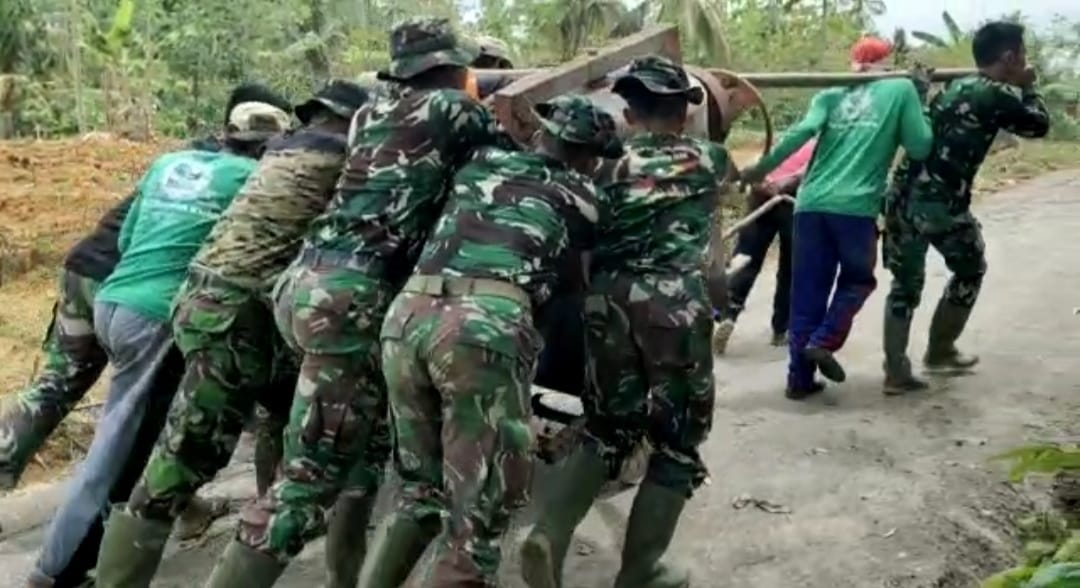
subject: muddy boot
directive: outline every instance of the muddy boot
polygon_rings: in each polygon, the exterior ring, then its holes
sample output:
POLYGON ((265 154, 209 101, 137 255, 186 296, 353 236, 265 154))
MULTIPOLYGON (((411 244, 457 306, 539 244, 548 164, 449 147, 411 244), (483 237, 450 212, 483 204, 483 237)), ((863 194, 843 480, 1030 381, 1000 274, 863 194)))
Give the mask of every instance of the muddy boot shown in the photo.
POLYGON ((932 319, 927 350, 924 359, 924 365, 928 370, 941 371, 967 370, 975 366, 980 359, 976 356, 963 355, 956 347, 955 343, 963 331, 971 312, 971 308, 964 308, 953 304, 942 298, 939 302, 932 319))
POLYGON ((608 479, 608 465, 596 452, 587 446, 581 445, 567 460, 554 487, 540 510, 539 519, 521 547, 521 566, 523 578, 530 588, 559 588, 562 584, 561 580, 563 564, 576 527, 583 520, 608 479))
POLYGON ((912 372, 911 363, 907 355, 907 350, 910 331, 910 319, 897 317, 887 310, 884 325, 883 336, 885 359, 884 365, 885 377, 883 391, 886 395, 900 395, 927 389, 929 385, 924 381, 916 378, 912 372))
POLYGON ((172 528, 169 522, 137 518, 127 513, 124 504, 115 505, 106 523, 97 561, 95 585, 99 588, 147 588, 154 577, 172 528))
POLYGON ((835 356, 833 352, 821 347, 811 345, 803 349, 802 353, 805 359, 815 364, 823 376, 834 382, 840 383, 846 381, 846 372, 835 356))
POLYGON ((726 348, 733 333, 735 327, 735 323, 732 319, 726 318, 714 324, 714 331, 712 341, 714 355, 724 355, 726 352, 726 348))
POLYGON ((234 588, 242 586, 246 588, 268 588, 272 587, 286 567, 269 555, 258 551, 233 539, 228 545, 205 584, 203 588, 234 588))
POLYGON ((368 525, 375 502, 375 497, 366 495, 356 496, 341 494, 336 501, 328 527, 325 548, 325 554, 327 570, 327 581, 326 588, 356 588, 361 566, 365 558, 368 525))
POLYGON ((363 588, 399 588, 406 580, 428 546, 438 533, 441 525, 441 519, 436 516, 420 522, 408 517, 395 513, 387 517, 379 527, 361 571, 359 584, 363 588))
POLYGON ((682 511, 687 501, 686 496, 671 489, 647 481, 639 488, 631 510, 622 555, 622 565, 615 582, 615 588, 687 588, 689 584, 689 574, 687 570, 660 562, 671 542, 682 511))

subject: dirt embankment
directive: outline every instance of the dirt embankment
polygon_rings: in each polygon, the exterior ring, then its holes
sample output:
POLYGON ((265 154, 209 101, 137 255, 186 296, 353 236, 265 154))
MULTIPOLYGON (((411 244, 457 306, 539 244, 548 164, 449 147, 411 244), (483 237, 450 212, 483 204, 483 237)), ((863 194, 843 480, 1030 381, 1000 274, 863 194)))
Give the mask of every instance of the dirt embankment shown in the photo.
MULTIPOLYGON (((0 141, 0 248, 0 394, 7 394, 30 381, 40 361, 39 347, 55 298, 54 284, 58 268, 67 250, 92 227, 105 211, 130 191, 153 156, 172 146, 173 142, 137 143, 94 134, 81 138, 58 141, 0 141)), ((25 476, 27 482, 53 477, 82 455, 93 431, 93 420, 77 414, 65 422, 25 476)))

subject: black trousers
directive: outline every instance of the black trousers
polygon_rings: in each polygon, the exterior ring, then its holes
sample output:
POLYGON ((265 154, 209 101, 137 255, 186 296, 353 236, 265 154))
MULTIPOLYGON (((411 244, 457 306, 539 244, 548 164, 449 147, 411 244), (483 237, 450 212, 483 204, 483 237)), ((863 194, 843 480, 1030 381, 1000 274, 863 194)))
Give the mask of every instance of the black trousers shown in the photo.
POLYGON ((550 389, 577 396, 581 396, 585 386, 586 372, 584 313, 584 294, 576 293, 563 293, 556 296, 543 307, 538 314, 537 326, 544 338, 545 345, 539 359, 535 383, 550 389))
POLYGON ((762 268, 768 251, 774 239, 778 236, 780 247, 776 278, 777 284, 773 300, 772 329, 775 334, 785 333, 788 329, 790 308, 793 205, 787 202, 778 204, 740 232, 732 256, 745 255, 750 258, 750 262, 728 280, 728 306, 721 314, 723 318, 735 320, 745 307, 745 302, 762 268))

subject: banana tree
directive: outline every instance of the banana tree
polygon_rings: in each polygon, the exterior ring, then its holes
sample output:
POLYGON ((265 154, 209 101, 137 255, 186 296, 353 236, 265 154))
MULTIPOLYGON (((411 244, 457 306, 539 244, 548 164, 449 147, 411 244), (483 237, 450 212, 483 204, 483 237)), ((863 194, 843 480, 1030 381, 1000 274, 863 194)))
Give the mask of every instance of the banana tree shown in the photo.
POLYGON ((937 47, 946 48, 953 47, 961 44, 967 40, 967 36, 952 17, 948 11, 943 11, 942 18, 950 38, 947 40, 939 36, 923 31, 912 31, 910 35, 926 43, 937 47))
POLYGON ((684 44, 689 47, 696 62, 723 67, 730 64, 730 49, 723 30, 723 24, 727 15, 725 2, 714 0, 662 0, 652 3, 647 0, 631 8, 620 5, 615 19, 609 30, 610 37, 621 37, 640 31, 648 24, 661 23, 673 23, 679 25, 684 44))

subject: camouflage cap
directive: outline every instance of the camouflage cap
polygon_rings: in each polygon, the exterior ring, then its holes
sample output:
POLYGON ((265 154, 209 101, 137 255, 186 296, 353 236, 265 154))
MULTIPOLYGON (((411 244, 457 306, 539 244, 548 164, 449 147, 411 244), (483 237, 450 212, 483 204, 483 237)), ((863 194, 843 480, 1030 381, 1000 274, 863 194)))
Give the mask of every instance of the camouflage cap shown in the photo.
POLYGON ((558 97, 550 101, 538 104, 534 108, 544 129, 558 139, 572 143, 583 144, 597 148, 602 156, 608 158, 619 158, 624 152, 622 143, 617 134, 615 121, 610 115, 594 105, 591 101, 580 95, 571 94, 558 97))
POLYGON ((704 91, 700 88, 691 86, 688 75, 683 67, 666 58, 655 55, 651 55, 635 59, 630 65, 626 73, 615 82, 612 88, 612 92, 619 93, 628 90, 631 84, 641 84, 649 92, 661 95, 685 95, 691 104, 700 104, 704 99, 704 91))
POLYGON ((234 107, 230 113, 226 131, 226 138, 238 141, 260 141, 268 139, 287 130, 291 123, 291 117, 287 112, 275 106, 260 102, 242 102, 234 107))
POLYGON ((338 116, 351 119, 356 110, 360 108, 368 99, 368 92, 360 86, 354 83, 342 80, 332 80, 307 101, 294 107, 294 113, 301 123, 306 124, 312 119, 319 110, 326 109, 338 116))
POLYGON ((379 77, 401 80, 407 80, 435 67, 442 66, 452 66, 469 67, 479 52, 473 41, 457 36, 447 18, 413 18, 395 26, 390 35, 390 49, 391 63, 387 70, 379 73, 379 77))

